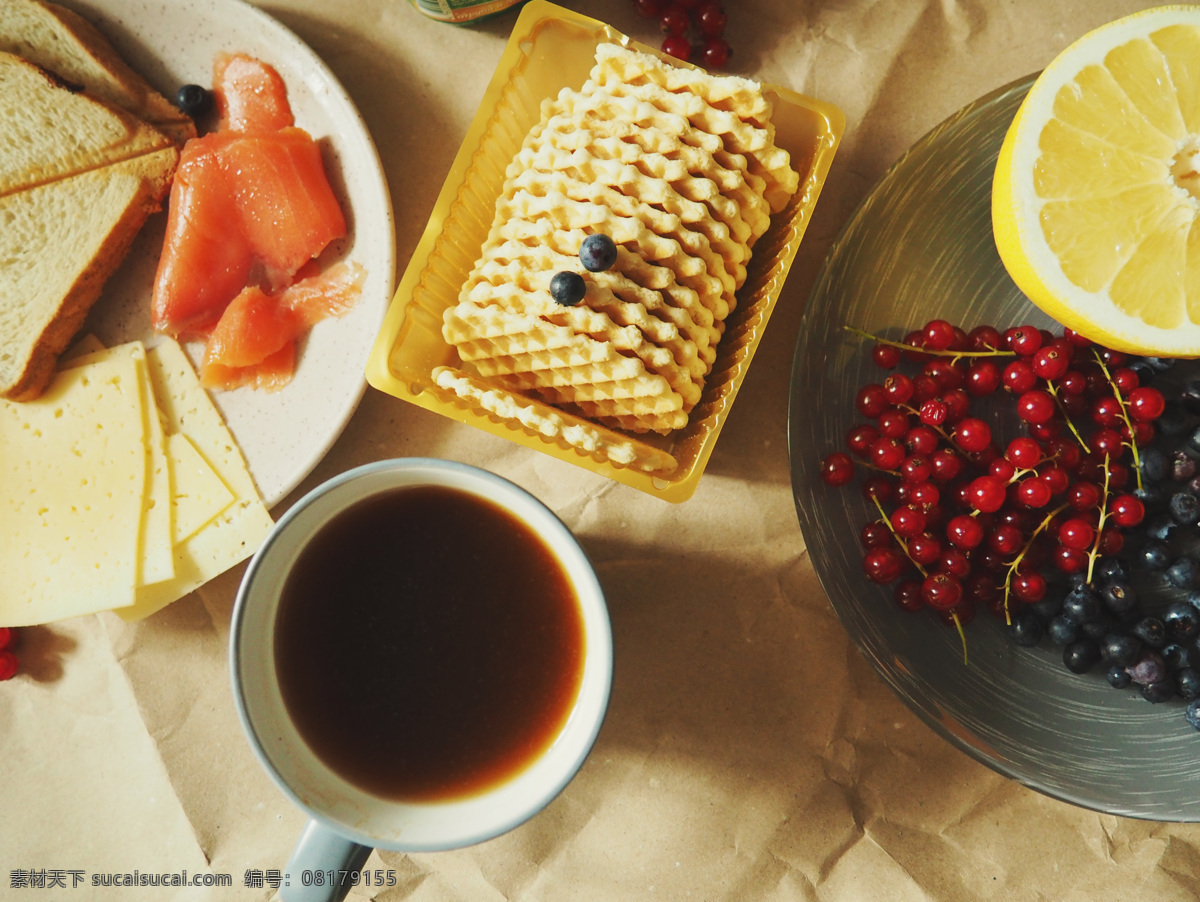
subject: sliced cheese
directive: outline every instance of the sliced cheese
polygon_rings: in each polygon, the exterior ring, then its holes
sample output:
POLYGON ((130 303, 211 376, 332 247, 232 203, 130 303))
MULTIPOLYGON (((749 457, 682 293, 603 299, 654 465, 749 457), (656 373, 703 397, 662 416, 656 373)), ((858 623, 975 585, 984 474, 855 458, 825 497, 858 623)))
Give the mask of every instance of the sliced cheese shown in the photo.
POLYGON ((146 352, 157 407, 162 413, 167 434, 185 433, 232 494, 233 502, 188 538, 174 547, 175 576, 170 580, 138 588, 135 604, 116 612, 129 621, 149 615, 246 559, 257 550, 274 524, 260 496, 237 445, 222 418, 196 376, 195 371, 179 344, 167 339, 146 352))
POLYGON ((172 478, 173 544, 178 544, 189 538, 233 503, 234 495, 199 452, 189 438, 181 432, 167 436, 167 448, 172 478))
POLYGON ((144 345, 136 341, 104 349, 97 339, 85 337, 76 345, 76 349, 93 348, 69 357, 60 364, 62 369, 92 365, 118 355, 127 355, 133 358, 138 372, 142 408, 144 445, 147 458, 146 482, 143 500, 138 578, 138 586, 168 579, 174 575, 171 495, 172 491, 164 433, 160 417, 155 405, 144 345))
POLYGON ((0 625, 18 627, 131 605, 135 594, 147 465, 140 383, 134 356, 124 353, 90 366, 72 368, 59 373, 44 394, 36 401, 0 405, 0 625))

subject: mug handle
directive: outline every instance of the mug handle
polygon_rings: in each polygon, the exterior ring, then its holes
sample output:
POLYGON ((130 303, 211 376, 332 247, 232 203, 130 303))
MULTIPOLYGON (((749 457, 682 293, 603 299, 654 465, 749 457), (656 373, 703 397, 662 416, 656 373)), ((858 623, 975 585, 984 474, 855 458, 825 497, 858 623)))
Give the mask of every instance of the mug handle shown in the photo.
POLYGON ((373 849, 349 839, 310 818, 286 866, 287 886, 280 891, 280 898, 286 902, 341 902, 356 882, 349 875, 363 869, 373 849), (303 879, 305 874, 310 875, 308 880, 303 879))

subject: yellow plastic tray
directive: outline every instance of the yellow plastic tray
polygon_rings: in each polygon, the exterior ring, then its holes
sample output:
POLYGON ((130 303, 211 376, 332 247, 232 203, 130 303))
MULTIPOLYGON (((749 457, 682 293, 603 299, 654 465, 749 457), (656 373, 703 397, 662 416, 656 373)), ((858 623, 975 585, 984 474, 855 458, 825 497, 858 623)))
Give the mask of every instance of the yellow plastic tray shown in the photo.
POLYGON ((684 65, 634 41, 605 24, 541 0, 531 0, 524 7, 397 290, 369 358, 366 375, 369 384, 392 395, 604 475, 668 501, 682 502, 693 494, 766 325, 810 219, 844 129, 844 115, 833 106, 780 87, 763 86, 775 102, 776 144, 788 150, 801 179, 799 191, 786 209, 772 218, 770 229, 756 242, 736 310, 729 316, 714 365, 687 426, 667 437, 630 436, 632 440, 669 453, 678 463, 673 471, 656 473, 612 464, 431 391, 433 370, 440 366, 461 367, 456 350, 441 338, 442 313, 456 301, 486 239, 507 168, 528 131, 540 118, 540 103, 566 87, 581 88, 594 62, 595 47, 604 42, 618 43, 684 65))

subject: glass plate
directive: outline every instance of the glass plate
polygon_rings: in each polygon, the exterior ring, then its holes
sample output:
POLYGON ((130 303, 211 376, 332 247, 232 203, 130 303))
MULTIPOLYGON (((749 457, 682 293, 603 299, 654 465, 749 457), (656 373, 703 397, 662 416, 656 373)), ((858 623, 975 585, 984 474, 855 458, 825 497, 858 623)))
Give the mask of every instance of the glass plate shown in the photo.
POLYGON ((870 359, 869 344, 844 330, 845 325, 896 338, 938 316, 968 328, 985 322, 1003 328, 1025 322, 1053 326, 1013 285, 997 256, 991 231, 990 198, 993 169, 1004 134, 1033 79, 1028 77, 971 103, 925 136, 889 171, 855 213, 832 248, 810 298, 797 347, 790 393, 789 436, 793 488, 800 524, 819 579, 852 639, 887 683, 913 711, 950 742, 997 771, 1053 797, 1111 814, 1170 821, 1200 821, 1200 734, 1187 725, 1180 700, 1151 706, 1134 690, 1112 690, 1099 670, 1081 677, 1064 669, 1060 651, 1045 640, 1033 650, 1016 647, 1004 634, 1003 622, 982 611, 966 629, 970 663, 964 663, 959 635, 928 612, 906 613, 893 604, 890 588, 874 586, 862 575, 859 530, 877 515, 854 487, 831 489, 819 481, 818 466, 824 454, 843 448, 846 431, 859 420, 853 404, 857 387, 882 377, 870 359))

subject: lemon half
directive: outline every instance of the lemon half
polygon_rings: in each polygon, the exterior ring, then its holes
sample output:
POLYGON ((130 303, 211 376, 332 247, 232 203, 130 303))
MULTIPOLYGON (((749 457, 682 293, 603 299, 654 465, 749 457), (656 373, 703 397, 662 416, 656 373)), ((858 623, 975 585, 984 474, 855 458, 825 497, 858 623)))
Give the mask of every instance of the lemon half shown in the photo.
POLYGON ((992 193, 993 230, 1000 257, 1016 285, 1037 305, 1061 324, 1112 348, 1144 355, 1200 357, 1200 6, 1170 6, 1146 10, 1099 27, 1064 50, 1036 80, 1013 120, 999 153, 992 193))

